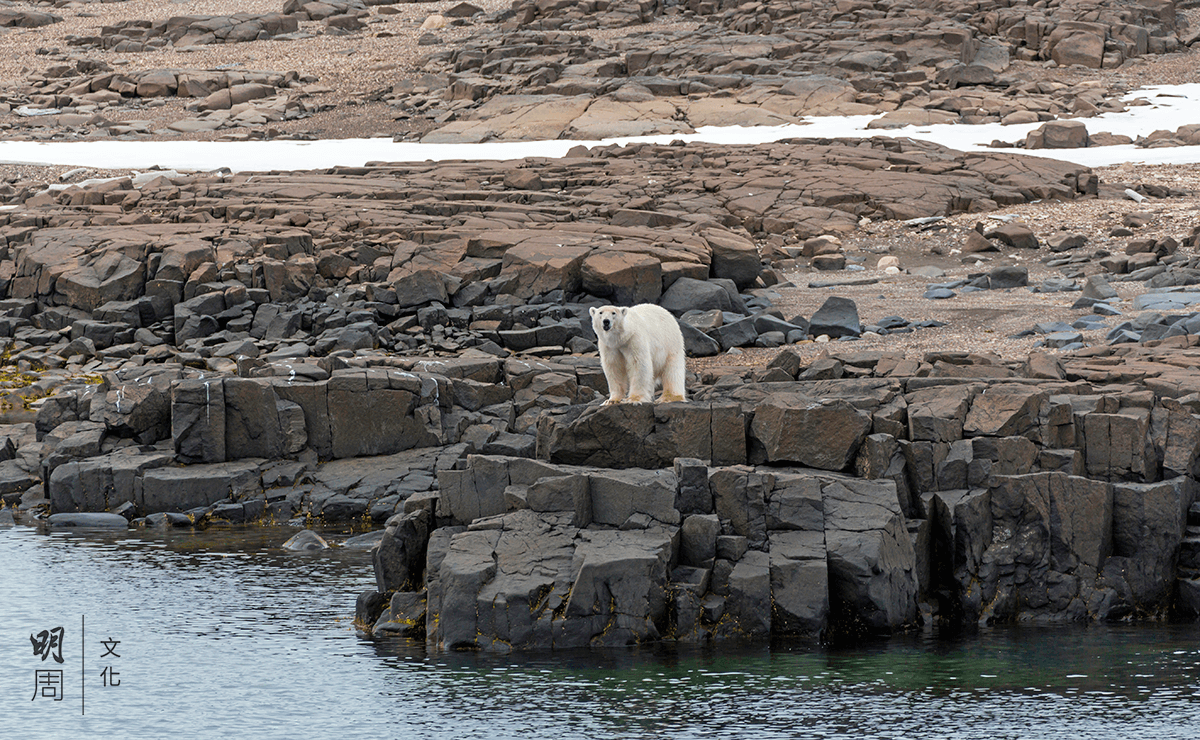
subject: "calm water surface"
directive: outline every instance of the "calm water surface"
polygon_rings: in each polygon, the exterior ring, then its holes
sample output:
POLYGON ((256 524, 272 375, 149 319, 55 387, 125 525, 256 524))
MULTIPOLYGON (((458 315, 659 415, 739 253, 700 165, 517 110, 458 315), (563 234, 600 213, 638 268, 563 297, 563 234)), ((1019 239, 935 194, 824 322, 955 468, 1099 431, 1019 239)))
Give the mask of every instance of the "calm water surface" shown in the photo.
POLYGON ((361 640, 351 626, 355 596, 373 585, 368 554, 345 549, 291 554, 278 548, 294 529, 153 532, 51 531, 16 526, 0 532, 0 737, 195 738, 615 738, 1195 738, 1200 737, 1200 625, 1003 629, 950 639, 918 633, 851 649, 823 650, 788 644, 545 653, 512 657, 426 653, 420 643, 361 640), (35 656, 29 634, 60 626, 64 629, 62 665, 35 656), (63 670, 62 702, 35 695, 36 670, 63 670), (104 686, 105 668, 117 672, 118 686, 104 686))

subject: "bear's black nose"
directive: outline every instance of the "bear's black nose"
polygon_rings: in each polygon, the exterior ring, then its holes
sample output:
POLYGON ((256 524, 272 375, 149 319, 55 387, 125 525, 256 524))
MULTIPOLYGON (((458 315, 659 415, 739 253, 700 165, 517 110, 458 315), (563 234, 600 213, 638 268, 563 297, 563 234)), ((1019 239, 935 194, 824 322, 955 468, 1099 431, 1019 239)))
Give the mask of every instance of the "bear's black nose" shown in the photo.
POLYGON ((610 321, 606 319, 602 322, 602 326, 605 331, 609 330, 610 328, 610 321))

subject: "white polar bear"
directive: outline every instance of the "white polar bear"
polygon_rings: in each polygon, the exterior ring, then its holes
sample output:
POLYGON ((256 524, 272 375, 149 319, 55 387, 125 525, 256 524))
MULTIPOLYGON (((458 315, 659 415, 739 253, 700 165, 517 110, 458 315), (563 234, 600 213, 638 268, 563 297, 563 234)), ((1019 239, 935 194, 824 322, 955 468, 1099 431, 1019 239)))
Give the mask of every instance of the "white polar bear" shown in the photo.
POLYGON ((686 373, 684 340, 677 321, 665 308, 652 304, 640 304, 632 307, 603 306, 590 308, 593 328, 598 338, 601 361, 610 392, 606 405, 623 402, 644 403, 651 401, 657 380, 661 379, 663 390, 660 402, 686 401, 685 377, 686 373))

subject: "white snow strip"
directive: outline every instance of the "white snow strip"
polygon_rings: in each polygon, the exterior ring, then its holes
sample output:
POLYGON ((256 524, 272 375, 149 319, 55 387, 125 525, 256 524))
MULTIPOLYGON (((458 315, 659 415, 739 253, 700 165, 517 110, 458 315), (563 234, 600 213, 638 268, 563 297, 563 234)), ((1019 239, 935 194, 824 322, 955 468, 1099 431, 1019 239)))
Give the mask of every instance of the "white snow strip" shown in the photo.
MULTIPOLYGON (((347 139, 307 141, 217 142, 143 141, 38 142, 0 141, 0 164, 62 165, 122 170, 158 167, 186 171, 207 171, 225 167, 235 171, 318 169, 339 166, 361 166, 369 162, 407 162, 433 160, 507 160, 528 157, 561 157, 573 146, 624 145, 637 142, 666 143, 677 140, 733 145, 767 143, 795 137, 836 138, 884 136, 922 139, 964 151, 1009 151, 1070 161, 1090 167, 1130 162, 1153 164, 1200 164, 1200 146, 1144 149, 1129 145, 1063 150, 992 149, 988 145, 995 140, 1012 143, 1021 141, 1041 123, 1013 125, 990 124, 976 125, 946 124, 874 130, 865 127, 878 116, 813 117, 802 125, 766 127, 703 127, 694 134, 673 134, 590 141, 565 140, 468 144, 397 143, 387 139, 347 139)), ((1200 122, 1200 82, 1182 85, 1149 87, 1126 95, 1126 100, 1143 99, 1150 104, 1136 106, 1123 113, 1110 113, 1082 119, 1090 133, 1108 132, 1137 138, 1159 130, 1173 131, 1181 125, 1200 122)))

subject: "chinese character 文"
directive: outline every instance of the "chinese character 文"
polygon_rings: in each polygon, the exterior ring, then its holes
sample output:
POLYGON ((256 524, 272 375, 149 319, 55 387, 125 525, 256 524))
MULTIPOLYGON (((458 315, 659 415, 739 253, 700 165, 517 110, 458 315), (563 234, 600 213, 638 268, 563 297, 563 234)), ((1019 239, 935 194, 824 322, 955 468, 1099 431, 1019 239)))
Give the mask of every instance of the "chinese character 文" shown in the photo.
POLYGON ((108 640, 102 640, 101 643, 107 650, 100 656, 102 658, 111 655, 115 657, 122 657, 115 651, 115 647, 120 644, 121 641, 109 638, 108 640))
MULTIPOLYGON (((120 680, 116 677, 120 675, 110 664, 101 671, 103 686, 108 687, 120 686, 120 680)), ((116 646, 120 644, 121 640, 115 640, 110 637, 106 640, 101 640, 101 644, 105 647, 105 652, 99 657, 104 658, 110 656, 117 658, 121 658, 120 654, 116 652, 116 646)))
POLYGON ((36 700, 39 696, 57 701, 63 701, 63 670, 57 670, 37 669, 35 673, 35 692, 31 700, 36 700))
POLYGON ((41 657, 43 661, 52 656, 56 662, 60 664, 64 662, 62 651, 63 647, 64 628, 60 626, 49 630, 44 630, 35 635, 30 635, 34 655, 41 657))

